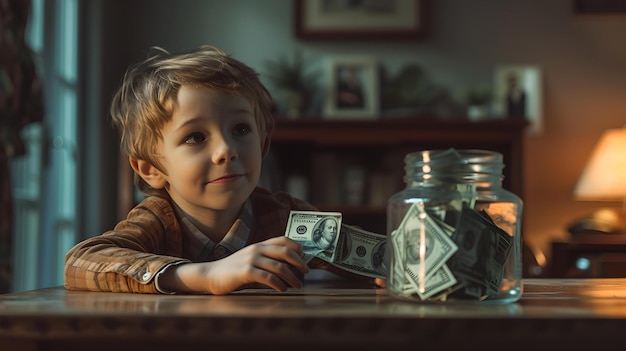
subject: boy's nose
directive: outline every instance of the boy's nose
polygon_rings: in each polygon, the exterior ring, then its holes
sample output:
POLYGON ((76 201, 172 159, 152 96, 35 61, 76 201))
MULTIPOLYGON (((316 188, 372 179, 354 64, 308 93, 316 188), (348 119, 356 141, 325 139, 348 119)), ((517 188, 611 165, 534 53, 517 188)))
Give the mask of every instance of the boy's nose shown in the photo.
POLYGON ((219 140, 216 140, 216 144, 212 156, 212 161, 216 164, 221 164, 235 160, 237 157, 235 148, 232 146, 230 141, 226 138, 219 138, 219 140))

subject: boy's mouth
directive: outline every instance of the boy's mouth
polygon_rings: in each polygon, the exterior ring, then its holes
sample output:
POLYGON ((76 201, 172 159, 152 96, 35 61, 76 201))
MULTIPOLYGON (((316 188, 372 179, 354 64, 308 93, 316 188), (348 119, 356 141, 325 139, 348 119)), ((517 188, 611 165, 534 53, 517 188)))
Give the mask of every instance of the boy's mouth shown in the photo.
POLYGON ((211 183, 215 183, 222 184, 234 182, 244 176, 241 174, 230 174, 215 179, 208 182, 211 183))

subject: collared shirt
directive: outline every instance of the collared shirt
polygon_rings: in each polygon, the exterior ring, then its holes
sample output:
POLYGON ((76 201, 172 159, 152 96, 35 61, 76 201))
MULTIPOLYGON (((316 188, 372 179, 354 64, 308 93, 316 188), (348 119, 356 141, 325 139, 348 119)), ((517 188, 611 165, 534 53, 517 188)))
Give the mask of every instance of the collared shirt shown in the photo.
POLYGON ((219 243, 215 243, 204 233, 199 229, 199 225, 195 224, 195 220, 187 215, 180 207, 173 203, 175 212, 182 225, 181 227, 183 236, 183 256, 188 257, 195 262, 212 261, 223 258, 244 247, 249 238, 253 219, 253 208, 250 198, 244 204, 238 217, 224 237, 219 243))
MULTIPOLYGON (((293 198, 284 192, 272 193, 258 186, 253 192, 238 219, 221 242, 216 244, 201 240, 202 232, 191 229, 186 220, 178 218, 174 207, 169 199, 153 196, 146 198, 130 211, 126 219, 118 223, 114 229, 76 244, 65 256, 64 285, 69 290, 158 293, 155 276, 169 265, 217 259, 221 254, 217 248, 221 246, 233 252, 244 246, 284 235, 290 210, 306 210, 317 211, 315 207, 304 201, 293 198), (188 236, 185 232, 193 233, 188 236)), ((313 260, 308 264, 312 268, 325 269, 344 276, 355 277, 322 260, 313 260)))

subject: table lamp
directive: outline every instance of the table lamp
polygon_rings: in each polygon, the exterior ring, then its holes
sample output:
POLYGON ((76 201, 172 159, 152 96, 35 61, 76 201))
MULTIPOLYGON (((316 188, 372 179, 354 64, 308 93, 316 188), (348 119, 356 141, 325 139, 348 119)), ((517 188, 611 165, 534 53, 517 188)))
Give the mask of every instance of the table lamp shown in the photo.
POLYGON ((612 129, 608 130, 603 133, 575 187, 574 192, 576 200, 599 201, 622 201, 622 210, 621 223, 624 223, 624 218, 626 218, 626 127, 619 129, 612 129))

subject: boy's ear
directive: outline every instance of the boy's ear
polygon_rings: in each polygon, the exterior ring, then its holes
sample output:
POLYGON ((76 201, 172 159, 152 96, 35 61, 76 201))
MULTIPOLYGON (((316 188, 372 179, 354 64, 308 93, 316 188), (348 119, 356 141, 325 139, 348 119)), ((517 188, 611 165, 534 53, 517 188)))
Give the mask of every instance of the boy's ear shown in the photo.
POLYGON ((131 166, 136 173, 147 183, 154 189, 161 189, 166 186, 167 182, 162 172, 160 171, 149 162, 144 160, 129 157, 129 161, 131 166))

